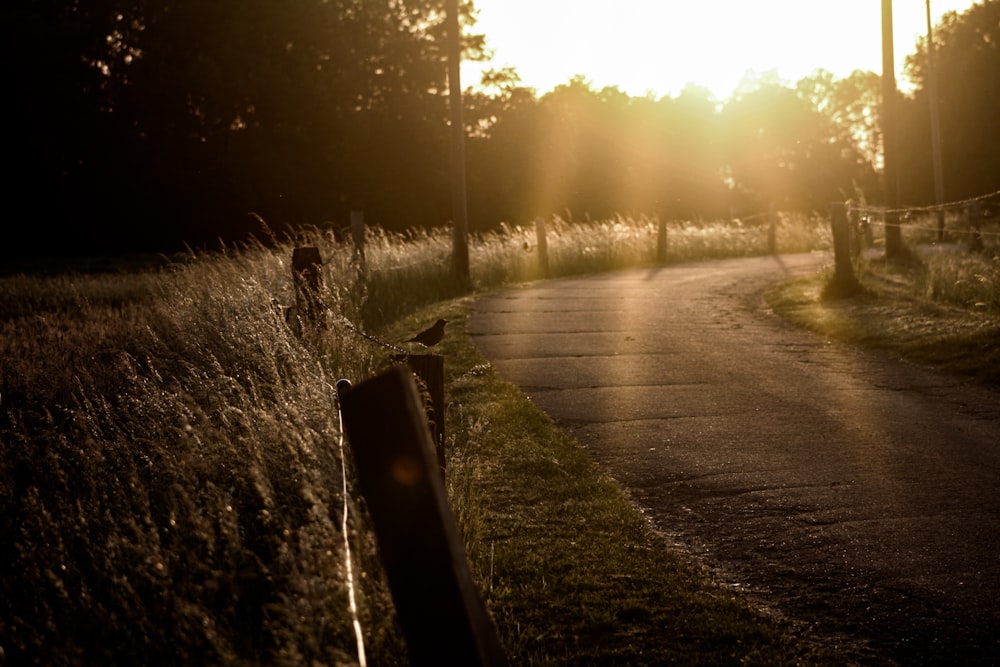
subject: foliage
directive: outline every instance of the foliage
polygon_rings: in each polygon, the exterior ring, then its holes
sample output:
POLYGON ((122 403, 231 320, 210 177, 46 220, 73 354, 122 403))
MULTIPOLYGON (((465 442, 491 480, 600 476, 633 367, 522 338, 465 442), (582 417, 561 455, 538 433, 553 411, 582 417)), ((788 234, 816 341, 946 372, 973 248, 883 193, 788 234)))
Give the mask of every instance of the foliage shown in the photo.
MULTIPOLYGON (((350 208, 366 209, 372 217, 394 221, 441 219, 447 207, 446 79, 442 33, 443 0, 307 0, 290 4, 270 0, 201 2, 186 0, 152 3, 135 0, 39 3, 20 0, 0 10, 4 35, 3 70, 11 95, 8 124, 15 128, 12 158, 18 165, 10 191, 32 203, 33 215, 70 232, 61 236, 24 235, 54 244, 63 239, 67 250, 167 249, 168 241, 201 244, 219 237, 238 240, 253 228, 252 211, 278 225, 321 222, 346 215, 350 208), (387 183, 394 196, 384 196, 387 183)), ((469 52, 475 54, 481 40, 469 38, 469 52)))
POLYGON ((308 346, 294 336, 271 304, 272 297, 288 299, 288 270, 279 256, 260 251, 199 260, 159 274, 6 278, 0 340, 0 501, 5 509, 0 520, 0 642, 12 664, 344 663, 355 651, 349 617, 341 524, 346 509, 354 558, 367 573, 356 581, 370 656, 389 663, 401 654, 374 548, 354 496, 342 497, 338 423, 330 388, 338 373, 365 371, 365 356, 328 338, 308 346))
MULTIPOLYGON (((14 223, 3 255, 116 253, 126 250, 170 251, 246 240, 262 217, 278 231, 312 225, 338 230, 355 208, 387 230, 439 227, 450 219, 447 109, 442 0, 332 0, 219 2, 115 0, 39 2, 16 0, 0 8, 2 70, 11 102, 4 110, 10 133, 8 195, 26 215, 14 223)), ((579 77, 542 96, 522 86, 514 69, 489 72, 483 86, 465 95, 470 226, 479 233, 553 214, 570 219, 605 219, 617 214, 682 219, 753 215, 773 204, 808 212, 849 197, 881 201, 876 171, 880 166, 877 75, 859 71, 840 81, 821 70, 792 86, 764 77, 722 102, 693 87, 672 98, 631 97, 612 87, 597 91, 579 77)), ((992 134, 997 103, 995 0, 947 18, 937 32, 946 190, 951 200, 1000 188, 992 134)), ((916 204, 930 199, 927 85, 921 44, 909 64, 917 89, 901 106, 903 199, 916 204)), ((465 57, 485 58, 484 38, 474 33, 474 5, 463 2, 465 57)))
MULTIPOLYGON (((799 81, 796 87, 802 97, 810 102, 815 109, 826 116, 834 125, 834 135, 843 145, 855 147, 867 169, 882 167, 881 145, 882 141, 879 112, 881 100, 881 77, 874 72, 857 70, 843 79, 836 79, 829 71, 817 70, 813 75, 799 81)), ((857 184, 863 189, 873 193, 877 191, 877 185, 872 182, 876 174, 869 172, 866 181, 857 184)))
POLYGON ((815 109, 806 98, 792 89, 773 85, 763 85, 755 89, 737 94, 725 107, 722 114, 729 173, 738 189, 753 196, 752 201, 758 208, 770 201, 785 209, 822 210, 832 201, 844 200, 853 196, 855 187, 868 181, 863 161, 852 141, 844 141, 834 129, 832 120, 815 109))
MULTIPOLYGON (((1000 111, 1000 1, 986 0, 973 5, 965 14, 949 13, 933 31, 935 52, 934 60, 943 157, 945 201, 953 201, 1000 191, 1000 155, 995 148, 1000 142, 1000 130, 992 120, 1000 111)), ((930 121, 930 76, 927 39, 922 37, 915 53, 906 58, 907 72, 918 88, 901 109, 901 160, 906 166, 901 172, 901 186, 905 201, 914 204, 933 203, 934 197, 930 121)))
POLYGON ((807 211, 824 210, 830 201, 853 196, 855 187, 871 186, 871 171, 846 134, 836 135, 829 119, 811 106, 811 102, 791 88, 766 84, 730 99, 722 108, 703 91, 690 87, 676 98, 631 98, 612 87, 595 92, 584 78, 578 77, 534 102, 524 98, 511 105, 483 135, 470 141, 470 172, 479 178, 470 181, 470 206, 474 224, 482 225, 487 214, 510 221, 557 213, 600 220, 620 212, 678 218, 715 217, 735 212, 746 216, 766 210, 770 204, 807 211), (503 183, 503 193, 491 194, 494 183, 503 183))
POLYGON ((921 274, 919 284, 927 296, 933 300, 957 305, 974 310, 1000 312, 1000 257, 975 254, 962 254, 960 255, 942 255, 926 263, 925 271, 921 274))
POLYGON ((944 243, 940 243, 939 219, 935 213, 915 211, 908 216, 902 230, 907 252, 913 256, 905 276, 912 287, 912 296, 918 296, 939 304, 956 306, 976 312, 1000 312, 1000 222, 993 218, 980 219, 975 229, 970 224, 967 212, 945 214, 943 230, 944 243))

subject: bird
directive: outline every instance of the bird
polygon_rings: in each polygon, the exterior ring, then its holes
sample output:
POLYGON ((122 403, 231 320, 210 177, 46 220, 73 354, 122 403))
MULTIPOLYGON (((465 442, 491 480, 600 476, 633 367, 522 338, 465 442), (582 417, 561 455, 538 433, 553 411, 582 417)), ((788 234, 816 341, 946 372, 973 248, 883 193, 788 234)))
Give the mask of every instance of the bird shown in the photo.
POLYGON ((437 320, 436 323, 429 328, 419 333, 405 342, 415 342, 429 348, 437 344, 443 339, 445 326, 448 321, 442 318, 437 320))

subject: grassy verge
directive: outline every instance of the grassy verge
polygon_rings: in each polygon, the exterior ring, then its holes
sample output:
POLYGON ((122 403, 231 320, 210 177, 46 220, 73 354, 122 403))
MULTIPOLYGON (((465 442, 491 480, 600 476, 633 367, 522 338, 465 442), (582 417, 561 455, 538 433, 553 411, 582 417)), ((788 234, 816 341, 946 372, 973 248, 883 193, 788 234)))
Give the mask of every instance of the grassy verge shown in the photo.
POLYGON ((452 332, 436 350, 447 358, 449 489, 475 573, 482 583, 512 665, 603 665, 835 664, 839 661, 787 624, 755 610, 736 595, 713 583, 707 573, 658 535, 620 487, 600 471, 581 447, 524 397, 517 387, 499 379, 463 333, 468 303, 458 299, 400 323, 400 331, 416 330, 427 320, 446 316, 452 332))
POLYGON ((830 276, 810 276, 776 286, 767 293, 766 298, 773 310, 787 320, 837 340, 882 350, 911 362, 971 377, 990 385, 1000 386, 1000 297, 995 276, 988 281, 979 278, 998 271, 1000 260, 975 256, 946 254, 926 257, 919 263, 895 264, 882 261, 863 261, 857 269, 864 292, 852 298, 823 300, 820 295, 830 276), (974 282, 984 287, 974 293, 969 287, 974 282))

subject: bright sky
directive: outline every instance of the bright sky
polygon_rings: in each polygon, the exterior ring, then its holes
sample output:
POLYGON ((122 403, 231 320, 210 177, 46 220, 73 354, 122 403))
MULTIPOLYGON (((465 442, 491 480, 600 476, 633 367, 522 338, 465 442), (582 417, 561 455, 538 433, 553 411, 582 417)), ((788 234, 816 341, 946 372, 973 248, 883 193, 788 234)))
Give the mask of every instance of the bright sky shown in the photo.
MULTIPOLYGON (((485 35, 495 57, 487 67, 515 66, 524 84, 542 94, 582 73, 597 89, 614 84, 631 95, 675 96, 690 82, 707 88, 721 101, 729 97, 749 70, 757 74, 775 71, 782 80, 792 83, 823 67, 841 79, 856 69, 882 72, 881 0, 609 0, 599 3, 588 0, 474 0, 480 15, 475 31, 485 35)), ((898 84, 905 89, 902 67, 905 56, 914 52, 917 39, 926 33, 926 0, 897 0, 893 1, 894 51, 898 84)), ((946 11, 963 11, 975 4, 973 0, 930 0, 934 25, 946 11)), ((463 68, 463 88, 478 83, 480 66, 467 63, 463 68)))

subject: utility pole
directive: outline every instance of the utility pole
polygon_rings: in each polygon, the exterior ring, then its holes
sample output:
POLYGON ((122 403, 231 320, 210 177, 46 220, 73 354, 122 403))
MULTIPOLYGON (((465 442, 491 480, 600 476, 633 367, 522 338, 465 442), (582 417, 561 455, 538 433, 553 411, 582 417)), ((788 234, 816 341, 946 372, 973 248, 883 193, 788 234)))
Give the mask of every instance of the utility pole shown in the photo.
POLYGON ((942 242, 944 238, 945 213, 943 208, 944 200, 944 194, 941 139, 939 115, 939 104, 935 64, 935 49, 931 16, 930 0, 926 1, 928 76, 928 92, 930 108, 933 165, 936 205, 937 203, 938 241, 942 242))
POLYGON ((883 57, 882 88, 882 124, 884 164, 883 169, 885 196, 885 205, 888 210, 885 216, 885 254, 888 259, 898 259, 903 254, 901 229, 899 225, 899 214, 895 210, 898 205, 897 145, 896 108, 897 91, 894 70, 892 0, 882 0, 882 35, 883 57))
POLYGON ((468 225, 465 168, 463 106, 460 76, 461 54, 461 41, 458 0, 448 0, 446 7, 446 27, 448 35, 448 77, 449 83, 451 154, 451 181, 453 224, 453 266, 457 283, 464 289, 471 287, 471 279, 468 246, 468 225))

